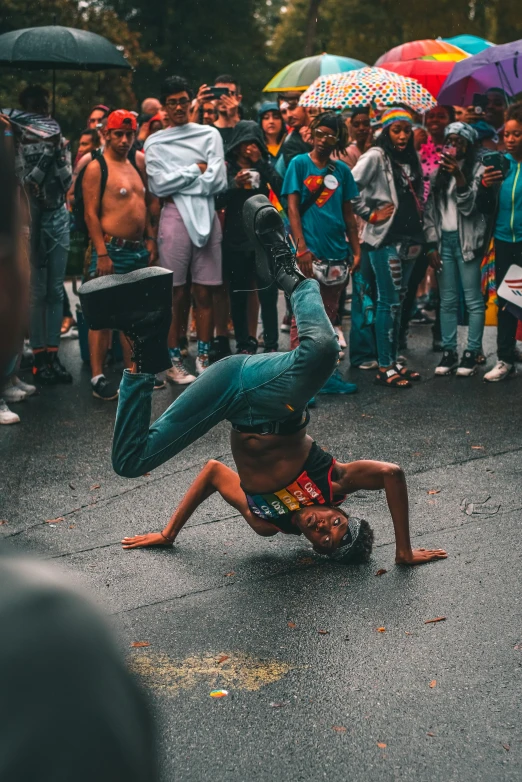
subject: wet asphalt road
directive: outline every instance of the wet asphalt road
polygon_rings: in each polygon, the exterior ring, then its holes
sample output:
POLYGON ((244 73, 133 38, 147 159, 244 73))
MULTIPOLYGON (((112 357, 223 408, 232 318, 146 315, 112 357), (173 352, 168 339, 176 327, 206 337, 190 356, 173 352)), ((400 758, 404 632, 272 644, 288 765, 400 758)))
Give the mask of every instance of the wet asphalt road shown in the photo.
MULTIPOLYGON (((374 387, 371 374, 342 367, 347 377, 361 386, 357 396, 322 399, 313 414, 309 432, 340 460, 374 458, 400 462, 408 477, 414 545, 446 548, 449 559, 415 569, 395 568, 392 529, 383 494, 360 492, 348 502, 353 512, 368 519, 377 532, 373 560, 365 567, 332 566, 314 555, 306 541, 286 537, 258 538, 221 499, 212 498, 195 514, 173 550, 121 551, 122 536, 161 528, 200 467, 211 457, 232 465, 226 422, 153 474, 131 481, 114 475, 109 459, 115 405, 93 399, 75 340, 64 345, 63 358, 75 375, 73 386, 50 389, 16 407, 23 424, 0 429, 1 480, 0 536, 19 551, 37 554, 76 574, 114 618, 124 654, 151 696, 157 716, 164 780, 262 781, 373 780, 458 781, 521 780, 522 566, 522 377, 495 386, 483 383, 479 375, 468 380, 432 377, 438 357, 429 352, 430 328, 418 325, 410 338, 409 364, 423 371, 423 383, 404 393, 374 387), (228 689, 228 698, 211 699, 210 690, 228 689), (427 620, 443 616, 445 621, 427 624, 427 620)), ((179 392, 170 387, 154 394, 155 417, 179 392)), ((486 329, 485 346, 490 367, 494 359, 494 330, 486 329)))

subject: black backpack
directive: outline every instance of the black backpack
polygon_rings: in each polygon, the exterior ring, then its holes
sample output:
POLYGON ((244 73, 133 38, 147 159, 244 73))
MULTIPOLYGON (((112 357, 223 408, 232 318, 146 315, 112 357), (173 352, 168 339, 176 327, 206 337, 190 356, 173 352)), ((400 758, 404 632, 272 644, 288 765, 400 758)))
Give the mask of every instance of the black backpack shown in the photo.
MULTIPOLYGON (((79 173, 74 186, 74 203, 72 211, 75 230, 88 236, 88 229, 85 221, 83 191, 82 187, 84 174, 90 162, 79 173)), ((91 151, 92 160, 97 160, 100 166, 101 172, 100 200, 100 204, 106 187, 108 176, 108 167, 103 155, 99 150, 91 151)))

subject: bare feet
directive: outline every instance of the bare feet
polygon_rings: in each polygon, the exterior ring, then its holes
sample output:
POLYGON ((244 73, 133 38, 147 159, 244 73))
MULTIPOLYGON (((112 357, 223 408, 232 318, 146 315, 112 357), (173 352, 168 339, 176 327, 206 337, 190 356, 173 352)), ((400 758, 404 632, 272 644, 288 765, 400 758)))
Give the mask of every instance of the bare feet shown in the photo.
POLYGON ((162 546, 169 547, 173 547, 173 541, 167 539, 160 533, 148 533, 146 534, 138 535, 131 537, 125 537, 121 542, 124 549, 131 549, 145 547, 162 546))

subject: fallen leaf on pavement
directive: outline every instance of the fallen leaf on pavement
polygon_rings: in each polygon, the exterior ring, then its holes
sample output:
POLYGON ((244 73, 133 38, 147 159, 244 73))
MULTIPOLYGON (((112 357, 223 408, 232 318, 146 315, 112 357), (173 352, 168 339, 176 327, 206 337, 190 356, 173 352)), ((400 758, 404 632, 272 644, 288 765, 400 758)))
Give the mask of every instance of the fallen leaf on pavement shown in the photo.
POLYGON ((143 474, 143 477, 148 477, 152 474, 149 472, 147 472, 143 474))
POLYGON ((65 520, 64 517, 60 517, 53 519, 49 519, 44 522, 50 524, 55 524, 61 522, 65 520))
POLYGON ((280 708, 284 706, 285 704, 282 702, 272 702, 268 705, 273 708, 280 708))
POLYGON ((429 687, 431 688, 435 688, 437 684, 437 682, 436 680, 432 680, 431 682, 430 680, 429 687))
POLYGON ((151 643, 144 641, 135 641, 137 642, 132 642, 130 645, 131 647, 136 648, 149 647, 151 643))
MULTIPOLYGON (((519 642, 521 643, 517 643, 514 647, 514 650, 521 651, 522 651, 522 642, 519 642)), ((8 523, 6 522, 1 522, 4 523, 8 523)))
POLYGON ((0 520, 0 526, 3 525, 7 525, 8 523, 8 521, 6 520, 0 520))
POLYGON ((296 623, 289 621, 287 624, 288 627, 292 629, 296 628, 296 623))
POLYGON ((307 556, 303 556, 305 557, 301 557, 297 560, 298 564, 303 565, 311 565, 315 564, 315 561, 313 557, 307 556))
POLYGON ((387 570, 383 568, 376 571, 375 576, 381 576, 387 573, 387 570))
POLYGON ((227 660, 228 660, 230 656, 228 655, 222 654, 217 660, 217 664, 221 664, 227 660))
POLYGON ((383 742, 377 742, 377 746, 382 749, 386 748, 387 746, 387 744, 383 742))
POLYGON ((329 630, 321 629, 319 629, 318 632, 318 634, 325 635, 329 634, 329 630))
POLYGON ((56 454, 55 458, 61 459, 65 459, 66 458, 64 454, 56 454))
POLYGON ((343 726, 332 726, 332 729, 337 732, 342 733, 346 732, 347 730, 347 728, 343 726))
POLYGON ((442 616, 427 620, 423 623, 427 624, 440 622, 446 620, 446 618, 445 616, 442 616))
POLYGON ((92 491, 96 490, 100 488, 100 484, 94 484, 90 487, 90 491, 92 491))
POLYGON ((230 577, 235 575, 235 571, 231 571, 229 572, 223 575, 225 575, 225 577, 230 577))
POLYGON ((428 490, 427 494, 430 495, 435 495, 441 492, 441 490, 439 489, 431 489, 433 490, 428 490))
POLYGON ((485 447, 482 445, 473 445, 472 444, 471 449, 478 450, 483 450, 485 447))
POLYGON ((432 732, 427 732, 427 736, 433 737, 436 735, 432 732))
POLYGON ((510 751, 510 746, 507 744, 502 744, 503 748, 507 751, 510 751))
POLYGON ((76 525, 75 524, 71 524, 70 526, 69 524, 69 529, 72 529, 76 527, 76 525))
POLYGON ((405 634, 409 636, 413 635, 412 634, 411 632, 405 631, 405 634))
POLYGON ((75 490, 75 486, 71 483, 69 483, 69 487, 71 490, 75 490))
POLYGON ((386 632, 386 628, 384 627, 378 627, 377 630, 377 632, 382 633, 386 632))

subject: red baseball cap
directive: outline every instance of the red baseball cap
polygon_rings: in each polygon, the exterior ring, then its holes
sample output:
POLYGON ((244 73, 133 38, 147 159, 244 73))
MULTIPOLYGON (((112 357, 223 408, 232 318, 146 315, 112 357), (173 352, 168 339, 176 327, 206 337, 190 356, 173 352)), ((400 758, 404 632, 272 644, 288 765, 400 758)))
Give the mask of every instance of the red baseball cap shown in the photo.
POLYGON ((137 131, 137 121, 135 116, 129 111, 123 109, 119 109, 112 112, 108 117, 106 128, 108 130, 114 129, 115 130, 129 130, 137 131))

